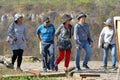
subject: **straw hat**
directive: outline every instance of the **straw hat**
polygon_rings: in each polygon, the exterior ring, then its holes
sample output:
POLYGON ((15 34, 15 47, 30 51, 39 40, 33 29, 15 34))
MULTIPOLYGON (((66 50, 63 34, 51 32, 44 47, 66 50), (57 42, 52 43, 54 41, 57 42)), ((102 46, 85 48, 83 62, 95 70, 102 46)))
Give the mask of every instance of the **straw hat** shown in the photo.
POLYGON ((112 20, 113 19, 109 18, 104 22, 105 25, 114 26, 112 24, 112 20))
POLYGON ((80 19, 82 17, 87 17, 87 15, 82 12, 77 15, 77 19, 80 19))
POLYGON ((70 15, 66 14, 65 13, 62 17, 62 23, 64 23, 69 20, 72 20, 72 17, 70 15))

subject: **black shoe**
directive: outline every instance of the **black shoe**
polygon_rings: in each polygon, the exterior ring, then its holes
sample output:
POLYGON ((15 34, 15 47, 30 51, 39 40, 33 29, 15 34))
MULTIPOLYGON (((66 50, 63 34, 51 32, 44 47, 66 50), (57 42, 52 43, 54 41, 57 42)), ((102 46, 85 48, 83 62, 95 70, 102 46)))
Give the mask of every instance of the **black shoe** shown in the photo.
POLYGON ((44 69, 43 72, 47 72, 47 69, 44 69))
POLYGON ((55 71, 58 71, 58 65, 55 65, 55 71))
POLYGON ((103 66, 103 69, 106 70, 107 70, 107 66, 103 66))
POLYGON ((20 72, 24 72, 23 71, 19 66, 16 70, 20 72))
POLYGON ((83 65, 84 68, 89 69, 88 65, 83 65))
POLYGON ((112 66, 112 70, 117 70, 118 68, 116 66, 112 66))
POLYGON ((79 68, 76 68, 76 72, 80 72, 81 70, 81 68, 77 69, 79 68))
POLYGON ((50 66, 48 65, 47 64, 47 69, 50 70, 50 66))
POLYGON ((10 63, 11 64, 6 65, 7 68, 14 69, 14 65, 10 63))

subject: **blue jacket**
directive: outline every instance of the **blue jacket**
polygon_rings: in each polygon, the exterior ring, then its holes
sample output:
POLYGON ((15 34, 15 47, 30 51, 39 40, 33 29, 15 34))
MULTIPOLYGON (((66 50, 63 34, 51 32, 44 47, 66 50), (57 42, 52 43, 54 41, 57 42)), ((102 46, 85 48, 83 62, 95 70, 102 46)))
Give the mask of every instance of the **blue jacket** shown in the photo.
POLYGON ((74 30, 74 39, 80 41, 85 41, 89 40, 89 42, 93 42, 92 38, 91 37, 89 29, 89 26, 86 22, 84 25, 78 24, 75 25, 74 30))

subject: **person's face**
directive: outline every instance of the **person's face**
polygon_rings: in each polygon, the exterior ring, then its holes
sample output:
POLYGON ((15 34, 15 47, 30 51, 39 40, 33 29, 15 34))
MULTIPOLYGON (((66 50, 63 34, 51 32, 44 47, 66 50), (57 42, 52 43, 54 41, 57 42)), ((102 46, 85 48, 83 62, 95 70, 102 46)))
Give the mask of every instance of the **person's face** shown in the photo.
POLYGON ((17 22, 20 23, 22 23, 23 19, 23 17, 19 17, 21 18, 18 18, 17 22))
POLYGON ((50 22, 49 20, 48 22, 44 22, 44 24, 47 28, 49 26, 50 22))
POLYGON ((107 25, 106 25, 110 30, 112 27, 113 26, 107 25))
POLYGON ((82 23, 85 23, 86 17, 82 17, 78 20, 82 23))
POLYGON ((66 24, 70 24, 71 20, 71 19, 67 21, 66 20, 66 24))

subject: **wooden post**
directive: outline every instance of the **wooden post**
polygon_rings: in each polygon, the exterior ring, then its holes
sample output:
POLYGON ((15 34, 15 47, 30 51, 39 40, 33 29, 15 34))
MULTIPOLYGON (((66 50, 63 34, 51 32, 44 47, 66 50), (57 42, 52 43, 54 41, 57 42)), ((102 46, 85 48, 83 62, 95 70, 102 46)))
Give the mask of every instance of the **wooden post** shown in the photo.
POLYGON ((114 24, 116 36, 116 41, 117 53, 118 62, 120 63, 120 16, 115 16, 114 19, 114 24))
POLYGON ((40 54, 42 54, 42 45, 40 40, 39 45, 40 54))
POLYGON ((114 19, 114 24, 116 36, 116 40, 117 54, 118 64, 118 68, 117 79, 115 80, 119 80, 120 78, 120 16, 115 16, 114 19))

